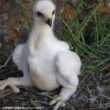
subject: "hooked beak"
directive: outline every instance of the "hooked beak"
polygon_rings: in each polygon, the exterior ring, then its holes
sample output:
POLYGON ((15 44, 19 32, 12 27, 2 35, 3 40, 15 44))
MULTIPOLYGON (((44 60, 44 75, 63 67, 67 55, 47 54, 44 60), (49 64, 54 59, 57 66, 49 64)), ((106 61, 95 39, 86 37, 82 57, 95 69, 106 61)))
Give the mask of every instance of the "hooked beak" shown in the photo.
POLYGON ((52 19, 48 19, 46 22, 51 28, 52 25, 52 19))

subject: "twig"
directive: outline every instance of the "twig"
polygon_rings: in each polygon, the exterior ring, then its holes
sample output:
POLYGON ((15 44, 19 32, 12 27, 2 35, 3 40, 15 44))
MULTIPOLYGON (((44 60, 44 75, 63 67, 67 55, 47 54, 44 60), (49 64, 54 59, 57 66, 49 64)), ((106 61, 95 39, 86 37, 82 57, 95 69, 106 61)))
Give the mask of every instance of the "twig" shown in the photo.
POLYGON ((11 58, 12 54, 7 58, 7 59, 5 63, 2 65, 0 65, 0 69, 4 68, 8 63, 11 58))
POLYGON ((102 97, 103 97, 109 100, 110 102, 110 98, 104 95, 100 94, 98 95, 102 97))
POLYGON ((11 94, 12 93, 14 92, 12 91, 9 92, 1 96, 0 95, 0 99, 1 99, 11 94))
POLYGON ((49 98, 54 99, 52 96, 45 94, 41 93, 37 93, 38 95, 45 96, 49 98))
POLYGON ((102 103, 100 107, 98 104, 93 107, 92 107, 88 109, 92 110, 96 109, 94 110, 99 109, 105 109, 110 108, 110 103, 104 103, 103 105, 102 103))

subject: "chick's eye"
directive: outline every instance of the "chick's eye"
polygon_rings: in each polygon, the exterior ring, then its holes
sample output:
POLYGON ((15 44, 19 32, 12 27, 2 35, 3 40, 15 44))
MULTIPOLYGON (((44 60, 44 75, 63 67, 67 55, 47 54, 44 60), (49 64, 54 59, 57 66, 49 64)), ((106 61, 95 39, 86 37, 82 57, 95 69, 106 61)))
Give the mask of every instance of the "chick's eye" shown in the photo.
POLYGON ((43 17, 43 14, 40 12, 36 12, 37 16, 42 17, 43 17))
POLYGON ((55 14, 55 10, 53 10, 52 14, 54 15, 55 14))

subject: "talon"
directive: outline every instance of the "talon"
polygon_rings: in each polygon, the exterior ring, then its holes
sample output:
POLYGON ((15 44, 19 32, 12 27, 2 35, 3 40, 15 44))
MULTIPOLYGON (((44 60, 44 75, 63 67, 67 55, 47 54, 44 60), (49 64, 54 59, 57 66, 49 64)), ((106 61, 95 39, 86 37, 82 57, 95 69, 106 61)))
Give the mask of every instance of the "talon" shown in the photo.
POLYGON ((19 93, 20 91, 20 89, 14 85, 10 85, 11 88, 15 93, 19 93))
POLYGON ((2 81, 0 79, 0 86, 2 86, 5 81, 6 80, 2 81))
POLYGON ((64 101, 62 104, 62 107, 65 107, 66 105, 64 101))
POLYGON ((19 88, 17 87, 13 84, 8 81, 10 80, 2 80, 4 81, 0 81, 0 90, 4 90, 7 86, 11 87, 12 90, 16 93, 20 92, 19 88))
POLYGON ((62 108, 63 101, 60 101, 55 105, 54 110, 58 110, 60 107, 61 106, 62 108))
POLYGON ((54 109, 52 110, 57 110, 61 107, 64 107, 65 105, 64 98, 60 96, 56 96, 58 97, 54 97, 56 98, 52 100, 49 104, 50 105, 55 105, 54 109))
POLYGON ((54 105, 57 101, 58 100, 54 99, 48 104, 50 105, 54 105))

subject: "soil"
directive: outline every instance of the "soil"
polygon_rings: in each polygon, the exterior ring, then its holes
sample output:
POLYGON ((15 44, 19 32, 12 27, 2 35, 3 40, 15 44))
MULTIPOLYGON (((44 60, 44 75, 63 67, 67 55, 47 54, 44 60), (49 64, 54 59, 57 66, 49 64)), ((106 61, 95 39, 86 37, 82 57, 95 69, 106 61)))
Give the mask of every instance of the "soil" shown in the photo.
MULTIPOLYGON (((13 63, 11 57, 14 49, 18 44, 26 42, 26 41, 28 37, 28 33, 31 31, 28 27, 27 23, 23 17, 21 15, 19 11, 19 8, 17 4, 17 0, 1 0, 0 3, 0 80, 6 79, 9 77, 19 77, 23 76, 22 72, 18 71, 16 67, 13 63)), ((77 91, 70 99, 66 104, 66 107, 59 110, 110 110, 110 83, 109 79, 110 75, 110 72, 106 72, 104 73, 93 73, 90 75, 91 79, 86 84, 82 85, 79 86, 77 91)), ((13 107, 17 106, 22 107, 38 107, 35 109, 42 110, 52 110, 52 106, 49 106, 49 101, 53 98, 51 97, 59 93, 60 89, 50 92, 44 92, 36 88, 32 87, 26 87, 20 86, 20 93, 16 94, 9 88, 7 88, 3 91, 0 91, 0 106, 2 110, 3 108, 1 107, 13 107)), ((31 9, 34 3, 34 1, 33 0, 33 4, 28 1, 30 0, 25 0, 23 1, 27 11, 30 18, 31 20, 31 9)), ((59 29, 60 19, 58 16, 56 22, 55 26, 58 27, 55 29, 59 29)), ((58 2, 58 0, 57 0, 58 8, 63 5, 62 2, 58 2)), ((81 78, 84 76, 82 75, 79 77, 81 78)), ((15 108, 14 108, 12 109, 17 109, 15 108)))

